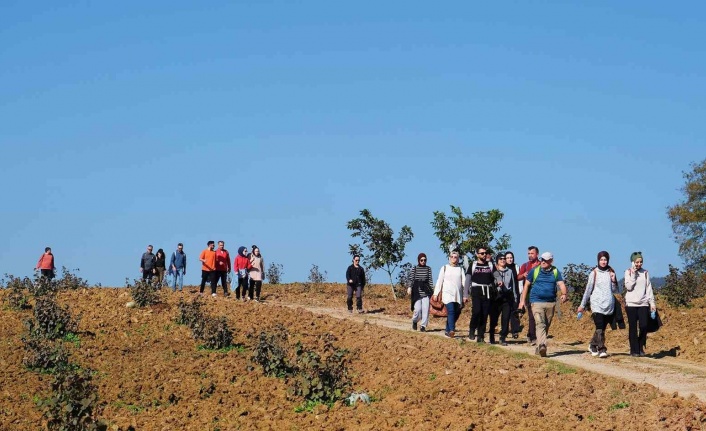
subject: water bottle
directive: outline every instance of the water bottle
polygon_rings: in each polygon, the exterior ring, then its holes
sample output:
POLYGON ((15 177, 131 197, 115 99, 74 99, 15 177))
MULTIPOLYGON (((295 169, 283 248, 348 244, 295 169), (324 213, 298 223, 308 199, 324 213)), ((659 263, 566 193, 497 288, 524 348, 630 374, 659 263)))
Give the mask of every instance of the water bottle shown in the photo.
POLYGON ((656 311, 651 311, 650 315, 651 319, 654 319, 652 320, 656 319, 656 311))
POLYGON ((577 320, 580 320, 582 318, 583 314, 583 312, 578 312, 577 315, 577 320))

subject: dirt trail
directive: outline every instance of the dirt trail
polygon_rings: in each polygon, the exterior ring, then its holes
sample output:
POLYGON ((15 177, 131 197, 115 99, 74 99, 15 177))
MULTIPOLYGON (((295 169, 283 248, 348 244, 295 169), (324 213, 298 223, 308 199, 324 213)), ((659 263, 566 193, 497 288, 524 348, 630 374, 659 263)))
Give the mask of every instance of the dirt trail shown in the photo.
MULTIPOLYGON (((550 339, 549 344, 548 358, 575 368, 579 368, 636 383, 648 383, 667 393, 678 393, 679 396, 686 397, 693 395, 706 402, 706 367, 700 365, 670 357, 652 358, 648 357, 638 358, 631 357, 626 353, 616 353, 605 359, 594 358, 585 350, 586 344, 560 342, 550 339)), ((282 303, 273 300, 270 304, 296 309, 301 308, 316 314, 321 314, 340 319, 349 319, 363 323, 365 322, 399 330, 412 331, 409 318, 401 318, 380 313, 352 314, 340 308, 319 307, 302 304, 282 303)), ((535 348, 524 342, 516 342, 506 346, 494 345, 494 347, 533 355, 535 348)), ((434 319, 430 317, 430 326, 426 335, 443 337, 445 319, 434 319)), ((464 340, 467 333, 461 332, 456 336, 464 340)))

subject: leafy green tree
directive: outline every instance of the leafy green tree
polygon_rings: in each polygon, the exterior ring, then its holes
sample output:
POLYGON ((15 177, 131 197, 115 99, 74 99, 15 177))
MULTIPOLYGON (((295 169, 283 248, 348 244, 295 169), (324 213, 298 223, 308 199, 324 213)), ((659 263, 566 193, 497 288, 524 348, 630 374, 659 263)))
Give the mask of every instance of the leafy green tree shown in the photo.
POLYGON ((691 164, 692 171, 683 173, 686 182, 682 190, 685 195, 685 200, 673 206, 668 208, 668 215, 672 224, 672 228, 676 240, 679 245, 679 253, 686 263, 688 267, 702 272, 706 270, 706 158, 701 162, 691 164))
POLYGON ((452 248, 457 248, 463 257, 480 247, 488 247, 488 252, 492 254, 508 249, 510 245, 510 236, 506 234, 499 235, 500 225, 505 213, 497 209, 486 211, 476 211, 469 217, 463 215, 461 208, 451 205, 451 214, 448 215, 440 211, 434 211, 434 218, 431 223, 435 234, 440 242, 440 248, 446 255, 452 248))
POLYGON ((349 251, 351 255, 360 255, 363 266, 371 270, 383 269, 389 276, 393 297, 396 301, 395 286, 393 275, 405 257, 405 246, 413 239, 413 233, 410 227, 405 225, 401 229, 398 236, 394 239, 394 232, 386 221, 375 218, 368 209, 362 209, 359 217, 347 222, 347 228, 352 231, 351 237, 361 239, 362 244, 349 244, 349 251))

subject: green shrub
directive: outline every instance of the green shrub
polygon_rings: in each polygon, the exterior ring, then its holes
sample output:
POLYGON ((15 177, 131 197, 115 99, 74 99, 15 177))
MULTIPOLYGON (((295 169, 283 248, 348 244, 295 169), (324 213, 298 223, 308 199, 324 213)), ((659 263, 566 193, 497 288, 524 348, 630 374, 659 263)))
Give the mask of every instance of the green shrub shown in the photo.
POLYGON ((51 339, 59 339, 64 337, 68 334, 78 332, 78 323, 81 318, 74 318, 71 314, 68 306, 62 307, 58 305, 54 296, 49 296, 37 297, 34 308, 34 320, 29 320, 25 322, 31 335, 51 339))
POLYGON ((57 372, 51 386, 51 394, 49 398, 39 403, 45 410, 44 416, 48 419, 47 429, 51 431, 95 431, 107 429, 106 425, 96 418, 100 411, 96 387, 92 384, 91 370, 61 367, 57 372))
POLYGON ((140 307, 144 307, 157 304, 161 302, 161 296, 160 291, 156 289, 154 285, 145 280, 134 280, 134 284, 130 284, 126 278, 126 286, 130 290, 133 301, 140 307))
POLYGON ((665 284, 659 291, 665 298, 670 305, 677 307, 690 306, 693 299, 703 297, 706 293, 706 284, 703 275, 692 269, 681 270, 669 264, 669 274, 665 278, 665 284))
POLYGON ((61 342, 56 342, 40 337, 31 335, 28 337, 23 337, 22 340, 24 346, 25 354, 22 364, 29 369, 37 371, 51 372, 57 369, 68 365, 69 355, 61 342))
POLYGON ((252 357, 253 362, 262 366, 265 375, 277 377, 284 377, 290 375, 293 370, 288 357, 287 341, 288 337, 287 330, 282 325, 278 325, 275 329, 274 333, 261 332, 252 357))

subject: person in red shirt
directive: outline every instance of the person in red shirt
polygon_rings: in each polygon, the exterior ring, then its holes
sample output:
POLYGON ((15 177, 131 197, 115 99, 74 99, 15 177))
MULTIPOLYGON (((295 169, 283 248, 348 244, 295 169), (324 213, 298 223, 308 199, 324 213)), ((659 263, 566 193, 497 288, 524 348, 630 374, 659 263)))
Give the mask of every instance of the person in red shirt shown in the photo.
POLYGON ((248 273, 251 268, 250 260, 247 256, 248 247, 242 246, 238 248, 238 254, 234 261, 234 271, 236 272, 238 279, 238 283, 235 289, 236 299, 241 299, 241 289, 242 291, 242 298, 245 302, 247 298, 247 293, 249 277, 248 273))
POLYGON ((224 247, 224 241, 219 241, 215 257, 215 264, 216 272, 215 270, 216 288, 219 280, 220 280, 224 293, 224 297, 229 295, 228 277, 231 271, 230 254, 224 247))
POLYGON ((207 249, 203 250, 199 259, 202 263, 202 277, 199 294, 202 295, 204 291, 207 280, 211 286, 212 296, 216 298, 216 281, 215 277, 216 263, 216 252, 214 251, 215 245, 215 241, 207 241, 207 249))
POLYGON ((41 276, 52 280, 55 276, 55 270, 54 255, 53 255, 50 247, 46 247, 44 253, 40 257, 34 271, 41 270, 41 276))
MULTIPOLYGON (((523 286, 529 272, 541 263, 538 258, 540 252, 536 246, 530 246, 528 249, 528 255, 529 261, 521 265, 517 277, 520 290, 520 294, 522 294, 523 286)), ((527 299, 525 306, 528 312, 528 328, 527 337, 528 343, 533 346, 536 345, 536 323, 528 300, 527 299)))

